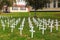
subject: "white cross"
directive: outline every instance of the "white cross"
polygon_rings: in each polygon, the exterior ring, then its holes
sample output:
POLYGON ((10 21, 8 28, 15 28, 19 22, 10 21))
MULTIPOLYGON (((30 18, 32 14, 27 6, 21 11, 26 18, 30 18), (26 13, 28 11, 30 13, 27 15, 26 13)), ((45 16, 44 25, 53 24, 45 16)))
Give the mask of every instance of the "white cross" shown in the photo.
POLYGON ((10 26, 11 28, 11 32, 13 32, 13 29, 16 27, 14 25, 10 26))
POLYGON ((21 26, 24 27, 25 17, 22 22, 21 26))
POLYGON ((3 29, 4 32, 5 29, 5 25, 2 19, 1 21, 3 29))
POLYGON ((5 30, 5 25, 3 24, 2 23, 3 31, 5 30))
POLYGON ((20 31, 20 35, 22 35, 22 33, 23 27, 21 27, 17 29, 21 30, 20 31))
POLYGON ((9 18, 8 20, 8 28, 9 26, 9 18))
POLYGON ((42 28, 39 29, 42 29, 42 33, 44 36, 44 30, 46 30, 46 28, 44 28, 44 24, 42 28))
POLYGON ((45 24, 45 19, 43 17, 43 21, 42 22, 44 26, 45 24))
POLYGON ((32 26, 30 31, 31 33, 31 38, 33 38, 33 34, 35 31, 34 32, 33 28, 32 26))
POLYGON ((48 23, 45 23, 45 27, 47 28, 48 27, 48 23))
POLYGON ((42 25, 40 22, 39 27, 39 31, 41 29, 42 25))
POLYGON ((34 26, 30 25, 29 25, 30 28, 34 26))
POLYGON ((56 30, 58 30, 58 26, 59 26, 57 18, 55 21, 57 22, 55 22, 56 30))
POLYGON ((51 23, 52 25, 54 22, 54 20, 52 20, 51 23))
POLYGON ((52 22, 50 20, 52 19, 48 19, 48 25, 52 22))
POLYGON ((36 26, 37 24, 37 28, 39 24, 37 20, 33 17, 33 21, 35 24, 36 26))
POLYGON ((38 18, 37 20, 40 22, 42 22, 42 20, 38 18))
POLYGON ((18 23, 18 19, 16 22, 16 26, 18 23))
POLYGON ((24 27, 23 23, 21 26, 22 27, 24 27))
POLYGON ((5 24, 7 22, 6 18, 5 20, 5 24))
POLYGON ((48 26, 50 24, 46 22, 48 21, 46 20, 44 20, 43 23, 47 29, 48 26))
POLYGON ((28 17, 29 26, 30 28, 33 27, 32 23, 30 19, 30 17, 28 17))
POLYGON ((50 32, 52 32, 52 28, 54 27, 52 23, 49 27, 50 27, 50 32))
POLYGON ((1 21, 2 25, 4 23, 2 19, 1 21))
POLYGON ((16 25, 14 21, 13 25, 15 26, 16 25))

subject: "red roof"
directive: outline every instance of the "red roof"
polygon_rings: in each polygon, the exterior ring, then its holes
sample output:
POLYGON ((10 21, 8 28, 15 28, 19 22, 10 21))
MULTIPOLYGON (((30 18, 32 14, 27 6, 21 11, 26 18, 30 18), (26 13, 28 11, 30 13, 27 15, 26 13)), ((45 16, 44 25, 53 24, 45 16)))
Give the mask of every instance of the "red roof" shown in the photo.
POLYGON ((23 7, 27 5, 23 5, 21 4, 19 5, 15 4, 12 6, 23 7))

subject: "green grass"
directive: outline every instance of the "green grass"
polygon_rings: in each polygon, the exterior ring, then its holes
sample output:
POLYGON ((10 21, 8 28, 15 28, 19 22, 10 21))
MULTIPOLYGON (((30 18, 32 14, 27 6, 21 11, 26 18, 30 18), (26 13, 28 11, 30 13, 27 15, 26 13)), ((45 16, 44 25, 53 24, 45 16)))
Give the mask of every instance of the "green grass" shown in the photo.
MULTIPOLYGON (((1 22, 0 22, 0 40, 60 40, 60 27, 59 27, 59 30, 57 31, 55 30, 55 28, 53 28, 53 32, 52 33, 50 33, 50 30, 48 29, 46 30, 44 35, 42 35, 41 31, 38 30, 38 28, 36 27, 36 25, 34 25, 34 29, 36 32, 34 33, 34 38, 32 38, 30 37, 31 35, 30 35, 31 33, 29 32, 30 29, 28 24, 28 17, 30 16, 31 17, 31 20, 32 20, 32 17, 34 17, 34 12, 20 13, 19 12, 18 13, 2 13, 2 14, 0 14, 0 16, 6 16, 6 17, 9 17, 12 16, 17 19, 19 17, 21 18, 21 21, 18 24, 15 29, 15 28, 13 33, 10 32, 10 28, 9 27, 7 27, 7 25, 6 25, 6 30, 4 31, 2 30, 2 27, 1 27, 1 22), (19 34, 19 31, 18 29, 24 17, 26 18, 25 25, 23 30, 23 35, 22 36, 19 34)), ((45 18, 45 19, 48 19, 51 18, 51 19, 57 19, 60 20, 60 12, 36 12, 36 16, 40 18, 45 18)), ((5 19, 4 19, 5 20, 5 19)), ((33 21, 32 21, 33 22, 33 21)), ((34 24, 34 23, 33 24, 34 24)))
MULTIPOLYGON (((60 12, 36 12, 36 16, 42 18, 60 18, 59 15, 60 17, 60 12)), ((0 14, 2 16, 6 16, 10 17, 8 16, 19 17, 26 17, 30 16, 33 17, 34 16, 34 12, 25 12, 21 13, 23 12, 19 13, 20 12, 16 13, 6 13, 0 14)))

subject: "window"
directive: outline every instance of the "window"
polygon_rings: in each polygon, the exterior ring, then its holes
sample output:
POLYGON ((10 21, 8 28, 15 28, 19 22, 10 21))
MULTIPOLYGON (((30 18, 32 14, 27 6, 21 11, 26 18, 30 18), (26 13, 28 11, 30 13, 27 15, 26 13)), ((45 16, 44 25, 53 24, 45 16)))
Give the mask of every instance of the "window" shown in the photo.
POLYGON ((12 10, 18 10, 18 7, 12 7, 12 10))
POLYGON ((58 7, 60 7, 60 0, 58 0, 58 7))
POLYGON ((20 10, 26 10, 26 7, 20 7, 20 10))
POLYGON ((20 1, 21 0, 17 0, 18 4, 20 1))
POLYGON ((54 9, 56 6, 56 0, 54 0, 54 9))
POLYGON ((48 4, 44 5, 45 8, 50 8, 50 3, 46 3, 48 4))
POLYGON ((18 2, 22 2, 24 0, 17 0, 18 2))

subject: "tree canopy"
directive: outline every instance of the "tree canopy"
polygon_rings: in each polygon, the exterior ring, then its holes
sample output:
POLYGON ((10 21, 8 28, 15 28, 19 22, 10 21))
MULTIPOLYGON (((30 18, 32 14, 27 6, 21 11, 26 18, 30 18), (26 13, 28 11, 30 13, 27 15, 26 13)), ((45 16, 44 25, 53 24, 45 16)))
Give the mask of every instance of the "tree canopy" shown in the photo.
POLYGON ((45 6, 43 5, 47 5, 45 4, 51 1, 49 0, 26 0, 28 6, 29 5, 31 6, 36 10, 40 8, 41 9, 45 6))
POLYGON ((13 1, 11 0, 0 0, 0 11, 4 5, 11 6, 13 1))

